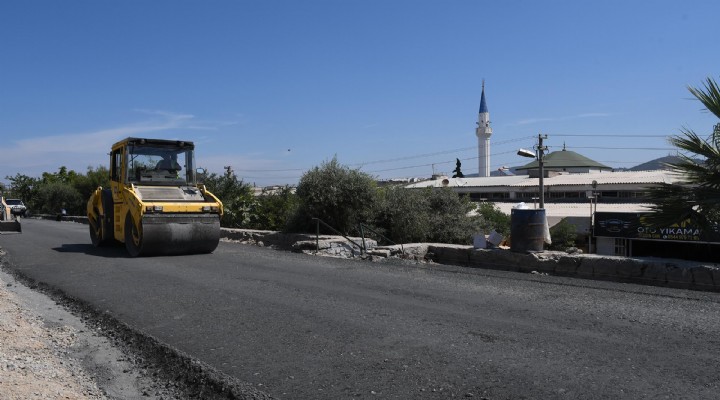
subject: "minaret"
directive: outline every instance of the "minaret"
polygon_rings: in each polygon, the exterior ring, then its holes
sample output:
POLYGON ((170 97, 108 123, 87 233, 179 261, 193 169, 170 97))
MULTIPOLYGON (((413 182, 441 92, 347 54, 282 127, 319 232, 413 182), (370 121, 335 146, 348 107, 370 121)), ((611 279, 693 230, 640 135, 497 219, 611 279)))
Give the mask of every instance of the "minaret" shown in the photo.
POLYGON ((486 177, 490 176, 490 137, 492 134, 492 129, 490 126, 489 112, 486 103, 484 89, 485 83, 483 79, 482 86, 482 92, 477 125, 476 134, 478 138, 478 147, 479 177, 486 177))

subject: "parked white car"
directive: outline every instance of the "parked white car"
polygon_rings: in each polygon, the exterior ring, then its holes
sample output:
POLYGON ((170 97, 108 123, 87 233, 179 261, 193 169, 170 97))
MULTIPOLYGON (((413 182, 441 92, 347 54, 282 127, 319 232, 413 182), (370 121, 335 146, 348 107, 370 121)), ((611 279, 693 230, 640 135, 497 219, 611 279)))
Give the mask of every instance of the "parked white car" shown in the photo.
POLYGON ((11 213, 14 215, 26 216, 27 214, 27 209, 22 200, 18 199, 6 199, 5 202, 9 207, 11 209, 11 213))

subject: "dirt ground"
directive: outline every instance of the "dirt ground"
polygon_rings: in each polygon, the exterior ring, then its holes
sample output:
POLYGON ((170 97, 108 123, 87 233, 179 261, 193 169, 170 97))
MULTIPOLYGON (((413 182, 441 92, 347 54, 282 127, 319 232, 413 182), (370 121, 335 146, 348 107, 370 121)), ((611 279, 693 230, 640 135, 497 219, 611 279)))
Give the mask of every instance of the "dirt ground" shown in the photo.
POLYGON ((7 277, 1 277, 0 282, 0 392, 9 399, 103 399, 107 398, 92 379, 72 360, 66 360, 66 356, 77 341, 77 332, 71 326, 46 326, 40 316, 30 311, 20 298, 10 290, 15 284, 7 282, 7 277))
POLYGON ((132 398, 158 399, 179 399, 185 397, 171 383, 158 381, 152 377, 152 372, 145 369, 99 332, 83 323, 81 319, 71 314, 48 297, 25 286, 6 273, 0 271, 0 398, 7 399, 124 399, 132 398))

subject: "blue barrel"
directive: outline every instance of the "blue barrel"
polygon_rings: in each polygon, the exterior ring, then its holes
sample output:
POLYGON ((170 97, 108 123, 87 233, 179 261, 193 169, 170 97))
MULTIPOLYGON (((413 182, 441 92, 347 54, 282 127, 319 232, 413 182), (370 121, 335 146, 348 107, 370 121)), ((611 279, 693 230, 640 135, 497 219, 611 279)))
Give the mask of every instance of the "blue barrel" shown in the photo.
POLYGON ((518 252, 543 252, 546 215, 545 209, 511 209, 511 251, 518 252))

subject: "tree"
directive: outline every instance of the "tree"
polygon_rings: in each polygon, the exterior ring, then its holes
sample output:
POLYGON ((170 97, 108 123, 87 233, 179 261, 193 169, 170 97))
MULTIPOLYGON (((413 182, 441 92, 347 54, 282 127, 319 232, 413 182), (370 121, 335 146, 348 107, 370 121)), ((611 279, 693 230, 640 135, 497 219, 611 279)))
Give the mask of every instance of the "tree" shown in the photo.
POLYGON ((293 188, 286 186, 281 188, 273 190, 267 190, 263 189, 262 193, 256 197, 251 213, 250 222, 245 227, 252 229, 275 230, 285 230, 292 215, 297 211, 298 203, 298 199, 293 188))
POLYGON ((18 173, 14 176, 5 176, 10 182, 10 191, 13 197, 21 199, 29 207, 33 207, 36 193, 38 188, 38 179, 22 174, 18 173))
POLYGON ((308 230, 312 228, 311 217, 319 218, 329 225, 341 232, 347 233, 360 222, 368 222, 371 218, 371 213, 375 204, 377 187, 373 177, 365 173, 340 164, 334 157, 332 160, 323 163, 306 172, 301 178, 297 188, 299 206, 293 226, 293 230, 308 230))
POLYGON ((429 204, 429 222, 431 229, 427 241, 442 243, 467 244, 472 244, 472 235, 479 230, 479 217, 469 215, 475 207, 470 201, 467 196, 461 196, 450 188, 434 188, 430 191, 428 199, 429 204))
POLYGON ((550 229, 551 237, 552 242, 549 247, 550 250, 565 250, 571 247, 576 247, 577 231, 575 226, 567 221, 564 217, 562 220, 550 229))
POLYGON ((71 186, 60 182, 52 182, 40 186, 37 195, 37 203, 39 206, 39 213, 54 214, 59 213, 61 209, 65 209, 69 215, 84 215, 86 211, 86 199, 71 186))
POLYGON ((429 201, 430 189, 409 189, 402 186, 390 186, 381 189, 378 194, 378 201, 373 224, 376 230, 397 243, 423 242, 428 236, 432 228, 429 219, 429 201))
POLYGON ((462 244, 470 244, 475 233, 482 229, 488 231, 493 228, 501 232, 509 231, 509 217, 502 213, 490 203, 481 204, 478 213, 472 213, 476 206, 465 196, 461 196, 449 188, 434 188, 412 189, 399 186, 380 189, 378 204, 374 222, 375 229, 396 243, 421 242, 436 242, 462 244))
POLYGON ((43 172, 41 181, 44 183, 56 183, 67 184, 71 183, 77 178, 78 174, 73 170, 68 171, 66 166, 61 166, 56 173, 43 172))
POLYGON ((255 201, 251 187, 238 178, 229 167, 227 173, 223 175, 213 173, 205 177, 203 181, 209 191, 218 197, 223 204, 224 212, 221 223, 224 227, 238 228, 246 226, 251 221, 251 210, 255 201))
MULTIPOLYGON (((698 226, 707 232, 714 231, 720 219, 720 123, 706 139, 689 129, 682 128, 680 135, 669 138, 670 143, 684 152, 680 154, 681 161, 669 164, 671 170, 680 175, 683 179, 675 184, 665 184, 649 189, 649 199, 654 205, 649 208, 655 212, 645 217, 645 221, 656 226, 668 226, 686 221, 698 226)), ((712 78, 707 78, 702 88, 688 87, 689 91, 703 104, 706 109, 720 119, 720 88, 712 78)))
POLYGON ((494 230, 504 236, 510 236, 511 219, 510 216, 504 213, 495 205, 493 203, 483 202, 478 205, 477 209, 477 213, 479 217, 479 226, 486 234, 494 230))
POLYGON ((109 171, 107 167, 103 166, 99 166, 95 168, 89 166, 85 175, 81 174, 77 174, 70 183, 82 196, 88 199, 94 190, 98 187, 109 188, 109 171))

